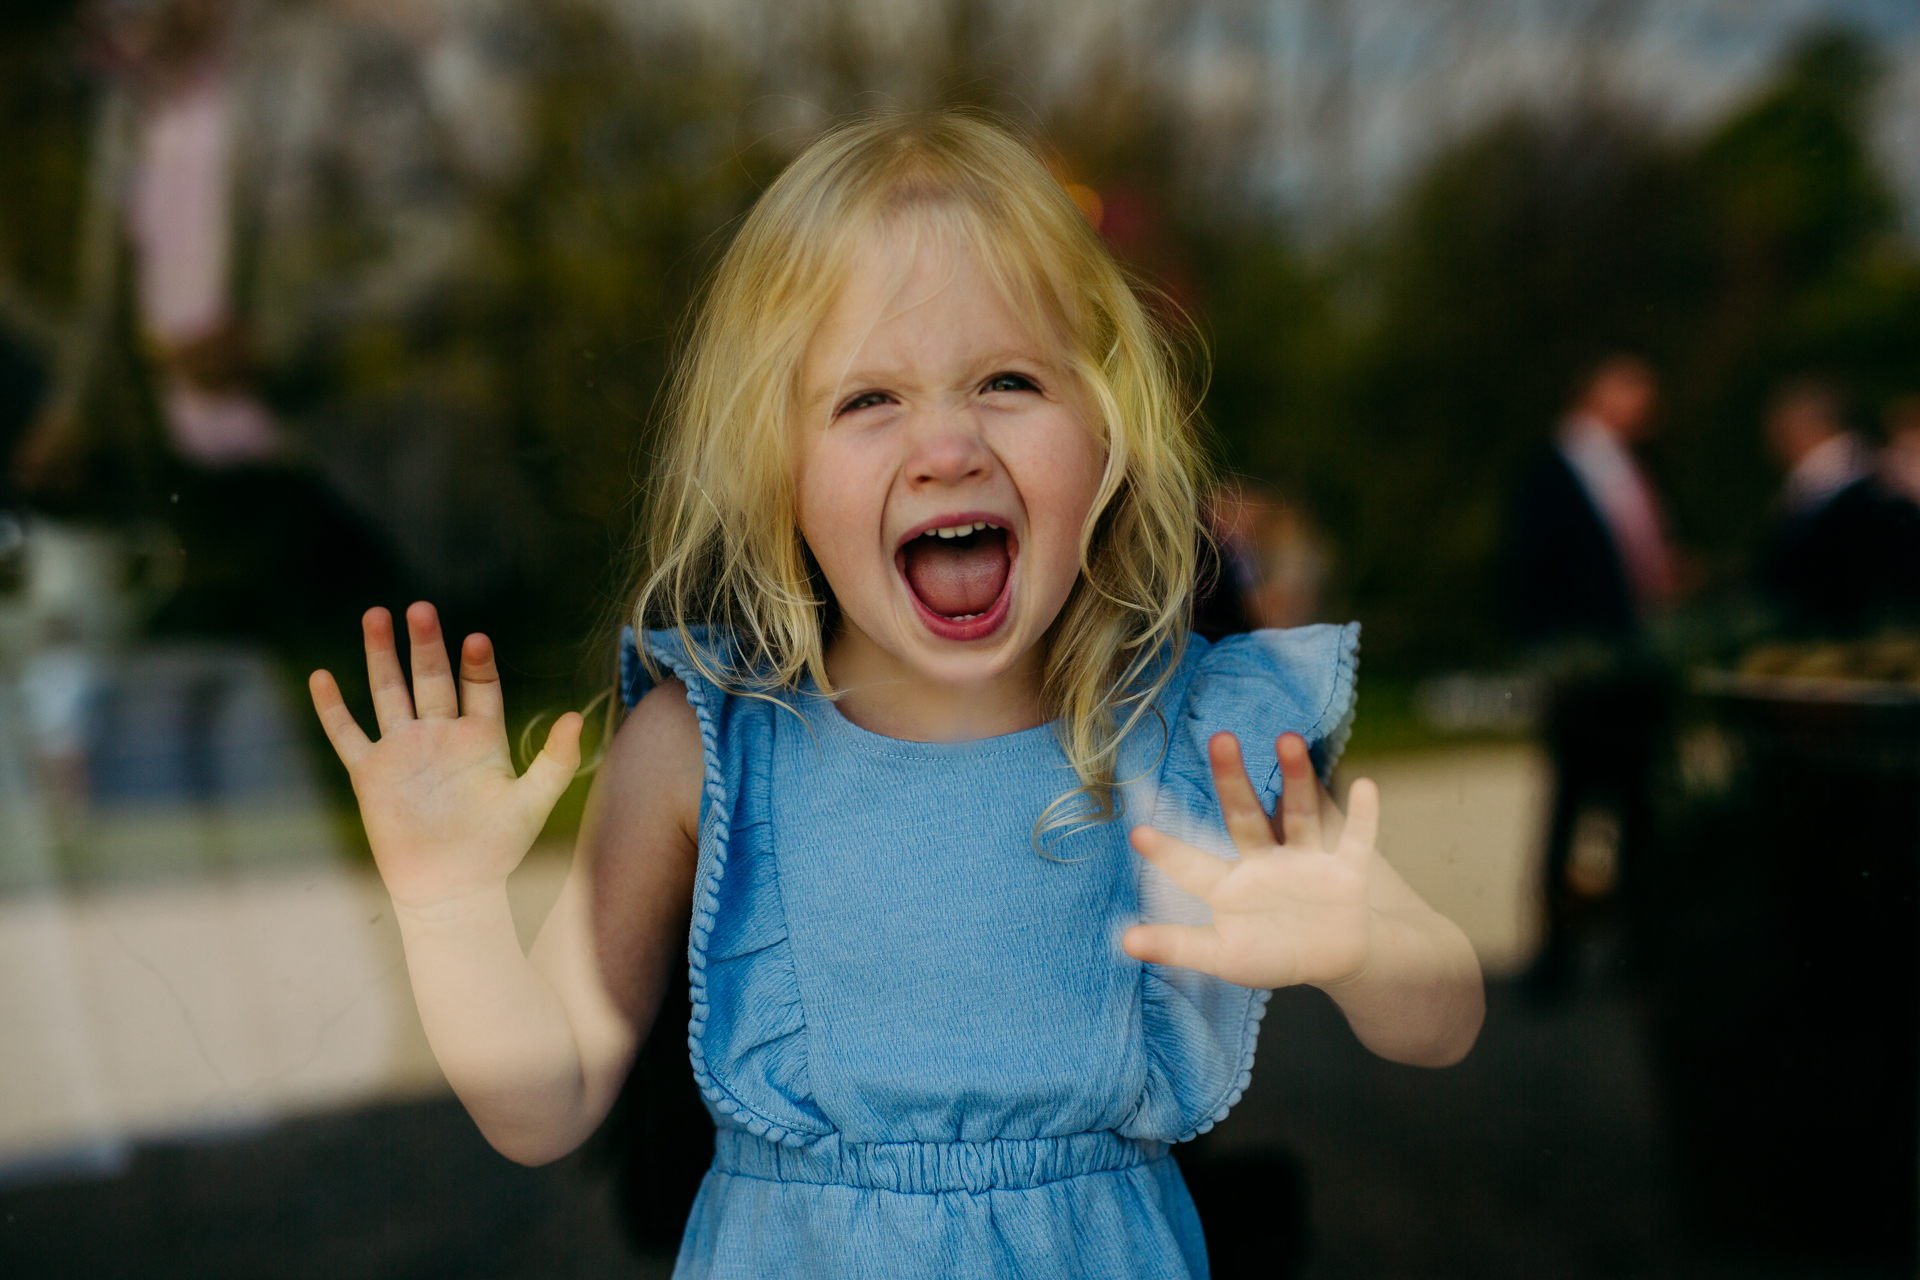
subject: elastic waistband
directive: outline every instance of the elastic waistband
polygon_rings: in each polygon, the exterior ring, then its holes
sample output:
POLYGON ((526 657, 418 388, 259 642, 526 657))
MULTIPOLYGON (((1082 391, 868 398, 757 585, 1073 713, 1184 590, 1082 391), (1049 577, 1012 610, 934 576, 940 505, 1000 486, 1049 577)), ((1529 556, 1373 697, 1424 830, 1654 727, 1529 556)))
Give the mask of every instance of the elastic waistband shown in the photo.
POLYGON ((723 1127, 716 1132, 714 1172, 777 1181, 849 1186, 908 1193, 971 1192, 1028 1189, 1067 1178, 1133 1168, 1166 1155, 1166 1142, 1127 1138, 1106 1130, 1039 1139, 943 1143, 844 1143, 837 1134, 827 1135, 801 1148, 774 1144, 737 1129, 723 1127))

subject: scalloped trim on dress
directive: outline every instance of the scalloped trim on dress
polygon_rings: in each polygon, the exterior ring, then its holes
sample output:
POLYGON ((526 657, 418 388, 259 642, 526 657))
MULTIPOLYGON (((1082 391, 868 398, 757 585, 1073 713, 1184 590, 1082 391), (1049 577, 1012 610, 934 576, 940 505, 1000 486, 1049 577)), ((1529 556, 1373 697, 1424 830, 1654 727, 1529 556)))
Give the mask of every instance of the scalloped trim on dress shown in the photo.
POLYGON ((1316 722, 1313 737, 1318 744, 1316 765, 1324 784, 1329 780, 1350 739, 1357 713, 1357 672, 1361 630, 1359 622, 1351 622, 1341 627, 1336 656, 1336 671, 1328 702, 1316 722))
POLYGON ((1227 1116, 1243 1097, 1250 1084, 1253 1065, 1256 1056, 1259 1024, 1263 1021, 1271 995, 1267 990, 1250 991, 1250 1006, 1243 1020, 1238 1071, 1223 1100, 1199 1123, 1174 1141, 1186 1142, 1208 1132, 1227 1116))
MULTIPOLYGON (((1324 764, 1320 770, 1323 780, 1330 775, 1350 737, 1357 704, 1357 672, 1360 624, 1352 621, 1340 628, 1336 649, 1336 670, 1328 698, 1313 726, 1311 740, 1323 747, 1324 764)), ((1207 1118, 1175 1141, 1186 1142, 1210 1131, 1236 1107, 1250 1084, 1257 1048, 1259 1026, 1266 1013, 1271 990, 1250 991, 1250 1005, 1243 1020, 1238 1069, 1223 1100, 1212 1109, 1207 1118)))
POLYGON ((690 659, 662 644, 649 644, 655 658, 671 668, 686 686, 689 703, 696 712, 701 734, 704 776, 703 793, 711 806, 701 825, 701 844, 710 844, 712 854, 694 888, 688 954, 692 1014, 688 1026, 688 1050, 697 1086, 716 1110, 756 1137, 797 1148, 826 1133, 804 1134, 764 1118, 717 1081, 706 1060, 703 1038, 710 1012, 707 994, 707 948, 719 906, 718 890, 724 878, 732 830, 732 814, 718 744, 718 731, 709 698, 717 691, 694 667, 690 659))

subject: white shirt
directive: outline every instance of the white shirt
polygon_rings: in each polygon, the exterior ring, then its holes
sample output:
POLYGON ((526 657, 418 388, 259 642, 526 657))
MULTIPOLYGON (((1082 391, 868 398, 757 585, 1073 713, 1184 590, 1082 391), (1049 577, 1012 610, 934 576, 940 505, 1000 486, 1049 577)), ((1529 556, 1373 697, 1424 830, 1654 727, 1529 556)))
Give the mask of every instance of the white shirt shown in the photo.
POLYGON ((1872 465, 1870 451, 1860 437, 1848 432, 1840 432, 1830 437, 1804 455, 1788 474, 1783 494, 1783 502, 1789 514, 1798 515, 1809 513, 1824 505, 1845 488, 1868 475, 1872 465))

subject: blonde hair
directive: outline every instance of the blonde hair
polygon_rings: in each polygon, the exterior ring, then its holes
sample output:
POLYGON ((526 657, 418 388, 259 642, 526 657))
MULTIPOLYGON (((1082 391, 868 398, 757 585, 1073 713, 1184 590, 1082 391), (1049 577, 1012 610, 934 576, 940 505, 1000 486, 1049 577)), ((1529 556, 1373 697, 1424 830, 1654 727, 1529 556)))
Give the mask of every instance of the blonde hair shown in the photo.
POLYGON ((1071 198, 1032 151, 1005 128, 971 113, 943 112, 871 116, 836 128, 806 147, 760 198, 717 267, 670 389, 668 426, 644 518, 643 568, 631 611, 635 627, 677 628, 702 676, 738 694, 772 697, 811 681, 824 696, 835 696, 823 659, 833 603, 797 528, 792 441, 804 353, 875 227, 900 219, 925 218, 970 243, 1016 312, 1051 322, 1106 456, 1104 473, 1080 539, 1081 573, 1045 640, 1043 694, 1080 785, 1043 813, 1035 833, 1103 821, 1115 813, 1115 770, 1121 741, 1152 708, 1185 643, 1199 531, 1198 492, 1204 460, 1170 334, 1148 309, 1071 198))

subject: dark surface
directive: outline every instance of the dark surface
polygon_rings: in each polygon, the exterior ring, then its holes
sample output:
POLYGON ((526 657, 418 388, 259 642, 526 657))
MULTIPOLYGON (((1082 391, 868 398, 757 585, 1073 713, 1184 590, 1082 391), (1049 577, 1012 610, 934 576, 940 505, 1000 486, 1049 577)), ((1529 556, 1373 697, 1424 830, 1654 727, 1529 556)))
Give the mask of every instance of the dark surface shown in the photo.
MULTIPOLYGON (((1542 1005, 1507 983, 1490 986, 1488 1019, 1480 1041, 1464 1064, 1440 1072, 1397 1066, 1370 1055, 1355 1042, 1331 1002, 1309 989, 1275 993, 1252 1086, 1220 1137, 1233 1150, 1276 1148, 1297 1152, 1308 1175, 1309 1279, 1585 1280, 1609 1277, 1768 1280, 1911 1276, 1911 1269, 1780 1252, 1761 1239, 1725 1240, 1690 1234, 1674 1210, 1666 1125, 1672 1099, 1662 1087, 1644 1008, 1610 977, 1618 950, 1595 941, 1584 948, 1579 980, 1562 1001, 1542 1005)), ((1800 1184, 1825 1172, 1807 1168, 1800 1184)))
POLYGON ((449 1099, 294 1120, 261 1133, 143 1146, 118 1178, 0 1190, 0 1277, 116 1278, 324 1277, 328 1280, 383 1277, 604 1277, 649 1275, 624 1248, 613 1220, 607 1178, 591 1149, 542 1169, 522 1169, 490 1150, 457 1103, 449 1099))
POLYGON ((381 536, 313 471, 277 466, 244 466, 213 470, 178 465, 168 475, 167 521, 180 546, 181 582, 149 626, 156 637, 248 637, 273 642, 282 652, 303 653, 315 634, 352 636, 360 613, 371 603, 404 602, 421 597, 421 584, 408 581, 381 536))
MULTIPOLYGON (((1281 1276, 1303 1247, 1310 1280, 1695 1278, 1769 1280, 1814 1276, 1867 1280, 1904 1274, 1897 1269, 1772 1254, 1734 1242, 1688 1240, 1673 1209, 1655 1059, 1642 1010, 1609 979, 1605 947, 1590 946, 1566 999, 1543 1007, 1496 983, 1482 1042, 1463 1066, 1436 1072, 1385 1064, 1358 1046, 1329 1002, 1312 990, 1275 995, 1250 1091, 1204 1152, 1218 1280, 1281 1276)), ((300 1120, 254 1135, 144 1148, 122 1177, 0 1190, 0 1274, 9 1277, 538 1277, 665 1276, 671 1259, 628 1247, 614 1209, 614 1164, 601 1145, 544 1170, 522 1170, 490 1152, 454 1102, 437 1101, 300 1120)))
POLYGON ((1672 1100, 1677 1209, 1695 1233, 1723 1240, 1752 1239, 1785 1254, 1878 1263, 1914 1274, 1920 1084, 1919 913, 1915 900, 1916 861, 1920 861, 1920 696, 1878 703, 1775 696, 1729 688, 1703 700, 1700 709, 1733 746, 1738 767, 1726 793, 1688 808, 1669 846, 1649 932, 1657 948, 1651 988, 1661 1070, 1672 1100))

